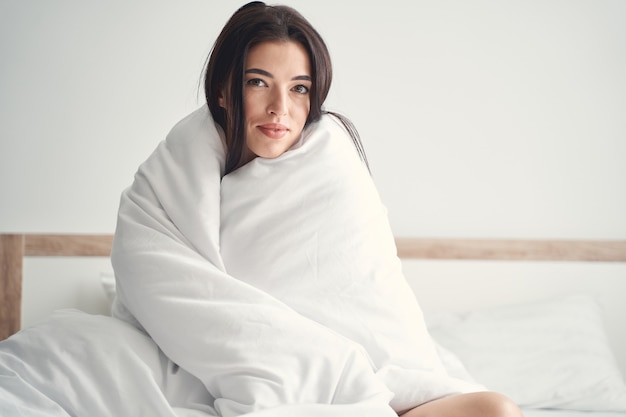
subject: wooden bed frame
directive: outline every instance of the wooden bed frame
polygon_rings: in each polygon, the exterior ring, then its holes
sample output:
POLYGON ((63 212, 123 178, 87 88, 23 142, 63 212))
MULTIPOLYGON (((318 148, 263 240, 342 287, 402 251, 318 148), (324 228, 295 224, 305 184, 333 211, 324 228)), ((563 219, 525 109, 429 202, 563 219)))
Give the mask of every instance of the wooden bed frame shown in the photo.
MULTIPOLYGON (((446 259, 471 260, 551 261, 590 262, 626 262, 626 241, 608 240, 546 240, 456 239, 397 238, 398 256, 404 259, 446 259)), ((113 239, 113 235, 53 234, 0 234, 0 341, 17 332, 21 325, 22 276, 24 257, 57 256, 86 256, 105 257, 109 256, 113 239)))

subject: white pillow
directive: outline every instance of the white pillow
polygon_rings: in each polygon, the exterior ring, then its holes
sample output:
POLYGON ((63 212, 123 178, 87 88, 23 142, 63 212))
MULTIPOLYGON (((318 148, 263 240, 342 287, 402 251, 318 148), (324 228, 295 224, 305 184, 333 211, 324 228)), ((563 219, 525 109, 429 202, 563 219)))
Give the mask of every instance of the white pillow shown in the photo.
POLYGON ((473 378, 491 390, 505 394, 523 407, 534 408, 552 408, 595 411, 626 411, 626 387, 608 342, 604 327, 601 308, 593 298, 585 296, 570 296, 558 300, 495 308, 483 311, 451 314, 443 314, 427 317, 431 334, 436 341, 457 355, 473 378))

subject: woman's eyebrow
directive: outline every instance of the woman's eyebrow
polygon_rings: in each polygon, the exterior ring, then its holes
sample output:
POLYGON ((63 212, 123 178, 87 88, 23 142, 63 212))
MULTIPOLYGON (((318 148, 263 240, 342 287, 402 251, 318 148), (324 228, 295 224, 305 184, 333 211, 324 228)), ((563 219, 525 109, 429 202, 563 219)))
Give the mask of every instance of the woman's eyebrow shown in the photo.
MULTIPOLYGON (((245 71, 246 74, 257 74, 265 76, 270 78, 274 78, 273 74, 269 72, 262 69, 256 68, 250 68, 245 71)), ((312 80, 311 76, 307 75, 300 75, 292 78, 292 80, 297 80, 312 81, 312 80)))
POLYGON ((248 69, 244 72, 247 74, 257 74, 265 76, 270 78, 274 78, 272 74, 269 72, 261 69, 255 68, 250 68, 252 69, 248 69))

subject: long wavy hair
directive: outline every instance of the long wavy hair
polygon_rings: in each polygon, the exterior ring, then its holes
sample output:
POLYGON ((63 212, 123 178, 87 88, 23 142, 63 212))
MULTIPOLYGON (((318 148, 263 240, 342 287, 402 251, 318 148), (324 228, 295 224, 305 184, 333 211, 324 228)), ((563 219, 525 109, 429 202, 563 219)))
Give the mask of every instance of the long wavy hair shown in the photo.
POLYGON ((323 104, 329 92, 332 80, 332 65, 329 52, 321 36, 301 14, 292 8, 285 6, 269 6, 262 2, 256 1, 247 4, 236 11, 225 25, 212 48, 205 71, 204 82, 205 97, 214 121, 220 125, 225 133, 227 148, 225 166, 225 174, 234 171, 239 165, 246 140, 245 119, 243 95, 244 68, 248 52, 254 46, 264 42, 281 41, 295 41, 302 45, 307 52, 311 64, 312 78, 312 87, 310 93, 310 110, 305 126, 320 119, 323 114, 332 114, 339 119, 349 132, 362 159, 368 164, 358 133, 350 121, 341 115, 323 110, 323 104), (223 95, 228 98, 225 102, 226 108, 220 106, 219 98, 223 95))

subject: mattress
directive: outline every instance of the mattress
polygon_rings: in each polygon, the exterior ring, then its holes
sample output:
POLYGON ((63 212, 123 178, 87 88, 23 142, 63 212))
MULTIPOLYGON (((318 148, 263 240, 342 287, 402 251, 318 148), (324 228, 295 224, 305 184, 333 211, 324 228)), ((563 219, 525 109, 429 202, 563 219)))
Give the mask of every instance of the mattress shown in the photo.
POLYGON ((592 411, 594 412, 586 411, 560 410, 549 409, 522 409, 524 417, 617 417, 626 416, 626 412, 612 412, 592 411))

